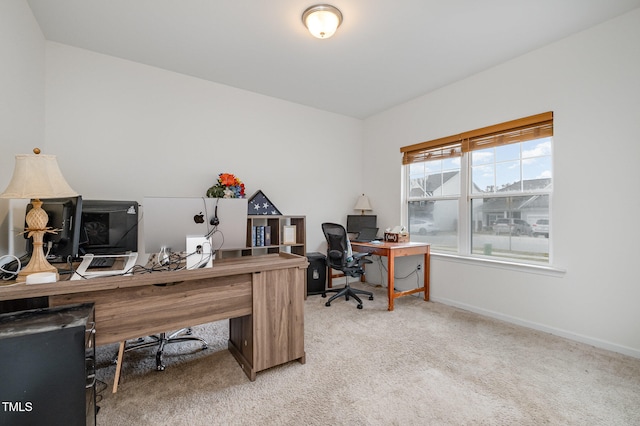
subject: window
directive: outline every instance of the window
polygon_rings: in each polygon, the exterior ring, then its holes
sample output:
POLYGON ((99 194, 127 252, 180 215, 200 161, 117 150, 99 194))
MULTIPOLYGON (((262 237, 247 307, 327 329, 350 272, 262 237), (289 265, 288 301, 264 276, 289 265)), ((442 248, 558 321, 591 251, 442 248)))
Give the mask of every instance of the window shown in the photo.
POLYGON ((552 159, 553 113, 549 112, 436 140, 401 148, 406 181, 407 222, 412 241, 425 241, 431 243, 433 251, 529 263, 549 263, 550 219, 550 206, 552 191, 552 159))

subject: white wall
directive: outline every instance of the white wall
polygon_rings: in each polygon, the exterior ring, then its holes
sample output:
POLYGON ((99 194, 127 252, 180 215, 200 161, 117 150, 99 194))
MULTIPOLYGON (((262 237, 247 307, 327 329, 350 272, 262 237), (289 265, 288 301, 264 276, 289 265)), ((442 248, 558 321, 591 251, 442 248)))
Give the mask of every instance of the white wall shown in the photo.
POLYGON ((48 145, 58 156, 58 161, 70 185, 86 199, 130 199, 142 202, 144 196, 202 197, 221 172, 235 173, 245 183, 248 196, 261 189, 283 214, 307 215, 307 251, 324 251, 320 223, 327 220, 341 220, 349 213, 362 186, 362 164, 352 161, 362 153, 362 121, 321 111, 261 95, 56 43, 47 42, 46 119, 48 145))
MULTIPOLYGON (((33 16, 30 8, 24 0, 2 0, 0 6, 0 192, 4 191, 12 175, 14 164, 14 156, 18 153, 30 153, 34 147, 41 147, 45 153, 47 148, 44 144, 44 90, 45 78, 44 57, 45 45, 44 38, 33 16)), ((0 255, 14 252, 13 243, 15 236, 9 213, 9 200, 0 200, 0 255)))
MULTIPOLYGON (((640 230, 635 218, 640 209, 638 186, 640 182, 640 60, 640 8, 630 13, 404 104, 365 121, 365 162, 373 167, 365 169, 365 192, 371 196, 383 226, 401 221, 398 189, 401 183, 400 147, 547 111, 554 111, 554 194, 552 204, 552 264, 567 271, 560 276, 542 275, 451 261, 436 257, 432 261, 431 290, 432 299, 640 357, 640 288, 636 264, 640 258, 640 230)), ((399 271, 399 276, 415 267, 407 260, 399 271)))

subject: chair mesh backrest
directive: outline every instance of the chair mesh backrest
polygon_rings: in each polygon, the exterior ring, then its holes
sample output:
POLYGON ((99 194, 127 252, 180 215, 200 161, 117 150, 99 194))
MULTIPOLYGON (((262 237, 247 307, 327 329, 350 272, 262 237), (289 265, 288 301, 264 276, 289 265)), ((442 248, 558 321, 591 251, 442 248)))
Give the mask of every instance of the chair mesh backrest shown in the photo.
POLYGON ((342 225, 331 223, 323 223, 322 228, 328 245, 327 252, 327 262, 329 266, 336 269, 340 269, 344 266, 347 249, 347 234, 346 230, 342 225))

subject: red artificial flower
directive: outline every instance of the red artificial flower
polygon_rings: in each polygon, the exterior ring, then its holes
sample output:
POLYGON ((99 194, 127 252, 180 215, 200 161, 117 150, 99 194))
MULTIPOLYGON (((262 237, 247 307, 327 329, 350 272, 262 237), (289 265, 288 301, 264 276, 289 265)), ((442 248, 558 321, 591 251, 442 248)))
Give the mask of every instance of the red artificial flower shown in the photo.
POLYGON ((236 178, 233 174, 225 173, 221 173, 219 178, 220 182, 223 186, 234 186, 236 178))

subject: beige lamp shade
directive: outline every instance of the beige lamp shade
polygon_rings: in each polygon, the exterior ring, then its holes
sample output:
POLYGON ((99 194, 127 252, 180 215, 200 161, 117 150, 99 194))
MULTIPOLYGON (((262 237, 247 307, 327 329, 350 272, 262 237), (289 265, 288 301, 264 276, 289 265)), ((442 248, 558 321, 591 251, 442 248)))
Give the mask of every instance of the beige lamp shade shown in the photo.
POLYGON ((368 197, 363 194, 362 195, 358 197, 356 204, 354 207, 354 210, 361 210, 361 214, 363 214, 366 209, 367 211, 372 210, 372 206, 371 205, 368 197))
POLYGON ((69 197, 77 196, 79 194, 71 188, 63 176, 60 170, 55 155, 27 154, 21 154, 15 156, 15 166, 12 178, 4 192, 0 194, 0 198, 23 199, 39 199, 69 197))

